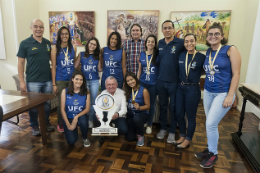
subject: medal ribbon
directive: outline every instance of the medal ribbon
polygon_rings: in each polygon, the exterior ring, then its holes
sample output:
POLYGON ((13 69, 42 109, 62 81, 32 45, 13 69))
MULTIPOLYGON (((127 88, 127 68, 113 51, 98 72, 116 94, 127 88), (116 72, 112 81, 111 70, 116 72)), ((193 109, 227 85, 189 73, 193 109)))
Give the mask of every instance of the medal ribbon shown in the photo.
POLYGON ((67 47, 66 54, 65 51, 62 49, 64 53, 66 62, 68 58, 67 59, 68 55, 68 45, 67 47))
POLYGON ((190 66, 195 56, 196 52, 196 51, 195 49, 192 59, 189 64, 187 68, 188 58, 188 51, 186 55, 185 68, 187 80, 188 78, 189 73, 190 69, 190 66))
POLYGON ((209 58, 209 64, 212 72, 213 70, 213 66, 216 58, 222 46, 221 44, 220 44, 214 57, 213 61, 211 61, 212 56, 211 58, 211 51, 213 50, 210 51, 209 58))
POLYGON ((132 101, 134 101, 138 92, 138 89, 134 95, 134 91, 132 87, 132 101))
POLYGON ((151 63, 153 56, 152 54, 150 61, 148 61, 148 56, 146 51, 146 58, 147 68, 147 72, 149 72, 151 63))

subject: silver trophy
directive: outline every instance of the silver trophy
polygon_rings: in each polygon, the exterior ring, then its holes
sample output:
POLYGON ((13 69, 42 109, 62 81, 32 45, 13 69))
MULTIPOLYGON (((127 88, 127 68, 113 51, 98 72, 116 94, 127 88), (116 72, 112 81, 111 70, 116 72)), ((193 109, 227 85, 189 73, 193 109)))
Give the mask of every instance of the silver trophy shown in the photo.
POLYGON ((101 126, 100 124, 100 126, 96 128, 92 128, 92 136, 116 136, 118 135, 117 128, 112 127, 109 125, 113 115, 114 115, 115 111, 117 108, 116 103, 115 105, 115 100, 113 96, 109 94, 101 94, 96 98, 95 103, 96 104, 92 106, 94 107, 96 113, 100 119, 101 126), (103 112, 107 112, 107 121, 104 121, 104 117, 103 112))

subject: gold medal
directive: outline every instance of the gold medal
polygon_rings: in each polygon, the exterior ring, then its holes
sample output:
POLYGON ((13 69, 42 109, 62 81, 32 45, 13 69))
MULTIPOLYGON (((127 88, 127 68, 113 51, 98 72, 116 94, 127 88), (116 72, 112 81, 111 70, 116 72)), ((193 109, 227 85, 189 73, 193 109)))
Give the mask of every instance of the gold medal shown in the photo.
POLYGON ((68 46, 65 54, 65 51, 62 49, 64 53, 65 57, 65 61, 68 61, 69 57, 68 56, 68 46))
POLYGON ((196 52, 196 51, 195 49, 192 59, 189 64, 187 68, 188 58, 188 50, 186 55, 185 68, 187 80, 188 78, 189 73, 190 69, 190 66, 195 56, 196 52))
POLYGON ((138 89, 134 95, 134 91, 132 87, 132 104, 133 104, 137 103, 135 101, 136 96, 138 92, 138 89))
POLYGON ((222 46, 221 44, 220 44, 215 55, 212 62, 211 58, 212 60, 211 53, 212 49, 210 52, 209 57, 209 63, 210 67, 211 71, 210 69, 210 75, 214 75, 215 74, 214 67, 214 63, 217 56, 222 46))

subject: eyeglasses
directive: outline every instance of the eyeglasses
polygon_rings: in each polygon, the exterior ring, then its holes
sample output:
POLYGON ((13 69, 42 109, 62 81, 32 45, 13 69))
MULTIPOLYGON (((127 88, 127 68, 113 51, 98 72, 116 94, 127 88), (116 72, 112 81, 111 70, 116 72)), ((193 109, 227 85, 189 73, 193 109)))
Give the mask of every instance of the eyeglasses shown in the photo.
POLYGON ((168 30, 166 29, 170 30, 174 28, 173 27, 163 27, 163 30, 168 30))
POLYGON ((68 33, 61 33, 61 36, 68 36, 70 34, 68 33))
POLYGON ((214 33, 208 33, 207 37, 208 36, 209 37, 213 37, 214 34, 215 37, 219 37, 220 35, 220 33, 218 32, 214 33))
POLYGON ((90 45, 94 46, 98 46, 95 44, 90 42, 90 45))

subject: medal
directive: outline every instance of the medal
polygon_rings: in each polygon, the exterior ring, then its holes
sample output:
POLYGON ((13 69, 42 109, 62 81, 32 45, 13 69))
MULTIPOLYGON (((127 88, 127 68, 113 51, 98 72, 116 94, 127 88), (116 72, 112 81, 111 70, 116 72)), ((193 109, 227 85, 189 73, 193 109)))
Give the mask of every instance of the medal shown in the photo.
POLYGON ((65 57, 65 61, 68 61, 69 57, 68 56, 68 46, 65 54, 65 51, 62 49, 64 53, 65 57))
POLYGON ((212 69, 210 72, 210 75, 214 75, 215 73, 214 69, 213 71, 212 69))
POLYGON ((188 78, 189 73, 190 69, 190 66, 195 56, 196 52, 196 51, 195 49, 192 59, 189 64, 187 68, 188 58, 188 50, 186 55, 185 68, 187 80, 188 78))
POLYGON ((134 91, 132 87, 132 104, 133 104, 137 103, 135 101, 136 96, 138 92, 138 89, 134 95, 134 91))
POLYGON ((146 51, 146 57, 147 69, 146 74, 149 75, 150 75, 150 67, 153 56, 152 54, 150 61, 148 61, 148 56, 146 51))
POLYGON ((212 60, 211 54, 212 48, 209 55, 209 63, 210 67, 211 71, 210 69, 210 74, 213 75, 215 74, 214 67, 214 63, 217 56, 222 46, 221 44, 220 44, 215 55, 212 62, 211 58, 212 60))

